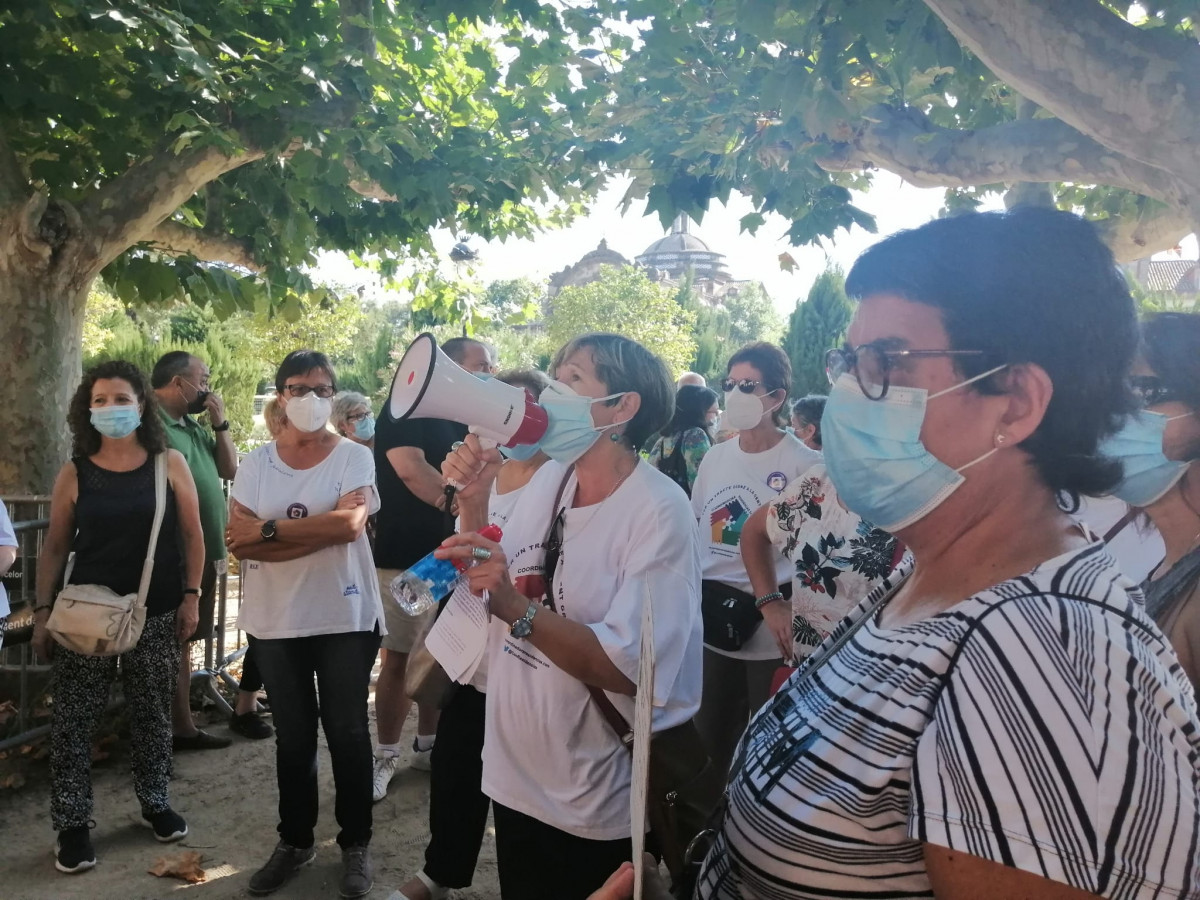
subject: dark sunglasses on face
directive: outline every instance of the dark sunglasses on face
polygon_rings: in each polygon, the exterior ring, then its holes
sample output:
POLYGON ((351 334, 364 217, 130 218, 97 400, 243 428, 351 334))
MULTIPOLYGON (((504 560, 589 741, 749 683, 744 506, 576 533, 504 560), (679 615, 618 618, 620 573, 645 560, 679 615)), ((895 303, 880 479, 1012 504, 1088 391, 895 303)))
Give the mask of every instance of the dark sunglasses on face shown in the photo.
POLYGON ((328 399, 333 396, 334 392, 332 385, 325 384, 312 387, 302 384, 291 384, 285 385, 285 389, 290 396, 294 398, 302 397, 306 395, 310 392, 314 393, 320 398, 328 399))
POLYGON ((721 386, 724 393, 731 393, 735 388, 746 394, 753 394, 756 388, 762 383, 758 381, 747 379, 733 380, 735 379, 727 378, 721 382, 721 386))
POLYGON ((825 361, 827 378, 832 386, 844 374, 852 372, 865 396, 872 400, 881 400, 886 396, 890 382, 890 374, 897 360, 908 358, 923 358, 969 356, 983 356, 987 351, 977 350, 928 349, 921 350, 913 349, 886 350, 877 344, 871 343, 855 347, 833 348, 827 352, 825 361))
POLYGON ((1169 402, 1178 402, 1182 400, 1177 394, 1163 384, 1157 376, 1131 376, 1128 380, 1130 389, 1134 394, 1141 408, 1146 408, 1169 402))

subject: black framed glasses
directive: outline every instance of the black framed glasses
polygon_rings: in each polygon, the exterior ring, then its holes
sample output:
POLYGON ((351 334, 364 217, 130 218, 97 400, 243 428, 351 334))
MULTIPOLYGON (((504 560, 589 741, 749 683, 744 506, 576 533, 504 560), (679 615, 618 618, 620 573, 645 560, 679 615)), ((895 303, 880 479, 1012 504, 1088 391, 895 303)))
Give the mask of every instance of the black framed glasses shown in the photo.
POLYGON ((753 394, 755 390, 762 382, 749 379, 743 379, 737 380, 730 378, 726 378, 721 383, 721 388, 724 393, 731 393, 735 388, 746 394, 753 394))
POLYGON ((302 384, 290 384, 283 387, 290 397, 297 398, 302 397, 311 392, 316 394, 320 398, 327 399, 333 396, 334 392, 333 386, 328 384, 324 384, 313 387, 302 384))
POLYGON ((832 386, 844 374, 853 373, 865 396, 872 400, 881 400, 886 396, 890 382, 890 374, 897 360, 908 358, 921 358, 983 356, 987 352, 982 350, 927 349, 907 349, 887 350, 874 342, 856 347, 833 348, 827 352, 825 360, 827 378, 832 386))
POLYGON ((357 423, 365 420, 372 415, 370 411, 363 411, 365 412, 351 414, 346 417, 346 421, 352 423, 357 423))
POLYGON ((1156 376, 1130 376, 1128 381, 1129 386, 1136 398, 1140 407, 1145 408, 1169 402, 1179 402, 1183 399, 1175 392, 1162 384, 1161 380, 1156 376))

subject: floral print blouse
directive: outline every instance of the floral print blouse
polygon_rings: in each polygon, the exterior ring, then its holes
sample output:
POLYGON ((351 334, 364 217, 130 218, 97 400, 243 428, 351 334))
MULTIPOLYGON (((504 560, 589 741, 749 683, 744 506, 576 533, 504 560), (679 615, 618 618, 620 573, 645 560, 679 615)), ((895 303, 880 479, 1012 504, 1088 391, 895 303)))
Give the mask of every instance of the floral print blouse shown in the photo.
POLYGON ((824 466, 816 465, 791 483, 769 506, 766 529, 774 547, 793 563, 792 629, 795 661, 800 662, 813 652, 831 632, 836 624, 893 570, 897 552, 897 540, 841 506, 824 466))
POLYGON ((670 457, 674 451, 677 441, 682 441, 681 452, 686 468, 689 496, 691 486, 694 484, 701 461, 713 444, 705 429, 694 427, 674 435, 659 437, 652 446, 647 456, 648 463, 662 470, 661 463, 670 457))

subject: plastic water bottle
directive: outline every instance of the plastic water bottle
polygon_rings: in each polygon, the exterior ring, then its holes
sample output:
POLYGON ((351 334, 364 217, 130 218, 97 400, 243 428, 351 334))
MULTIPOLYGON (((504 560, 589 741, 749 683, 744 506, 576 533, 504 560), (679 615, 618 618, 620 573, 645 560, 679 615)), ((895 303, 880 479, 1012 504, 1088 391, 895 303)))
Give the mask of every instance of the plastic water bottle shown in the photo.
MULTIPOLYGON (((430 553, 406 570, 397 575, 390 583, 391 594, 403 612, 411 616, 420 616, 437 605, 441 598, 451 593, 474 560, 440 560, 430 553)), ((501 529, 495 525, 488 525, 478 533, 487 539, 498 542, 502 536, 501 529)))

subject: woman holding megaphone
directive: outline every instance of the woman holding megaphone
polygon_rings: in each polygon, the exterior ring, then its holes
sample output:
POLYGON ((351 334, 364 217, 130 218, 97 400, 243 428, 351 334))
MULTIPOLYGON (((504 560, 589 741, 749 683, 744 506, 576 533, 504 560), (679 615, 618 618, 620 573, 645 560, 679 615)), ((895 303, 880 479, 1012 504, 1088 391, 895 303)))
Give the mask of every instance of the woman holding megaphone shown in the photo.
POLYGON ((442 558, 475 560, 468 572, 472 591, 489 595, 490 612, 508 626, 494 632, 489 657, 482 787, 493 803, 501 895, 523 900, 587 898, 631 855, 630 815, 631 757, 602 705, 608 703, 625 722, 632 722, 644 602, 653 602, 655 659, 653 730, 657 732, 688 722, 699 707, 701 681, 700 570, 696 530, 686 496, 667 477, 639 458, 637 450, 671 418, 673 388, 663 361, 636 342, 618 335, 588 334, 571 341, 557 353, 550 371, 554 380, 539 398, 551 421, 540 448, 552 459, 533 477, 510 516, 500 544, 474 533, 487 522, 488 488, 502 457, 472 436, 446 459, 442 473, 459 487, 461 533, 447 540, 437 552, 442 558))

